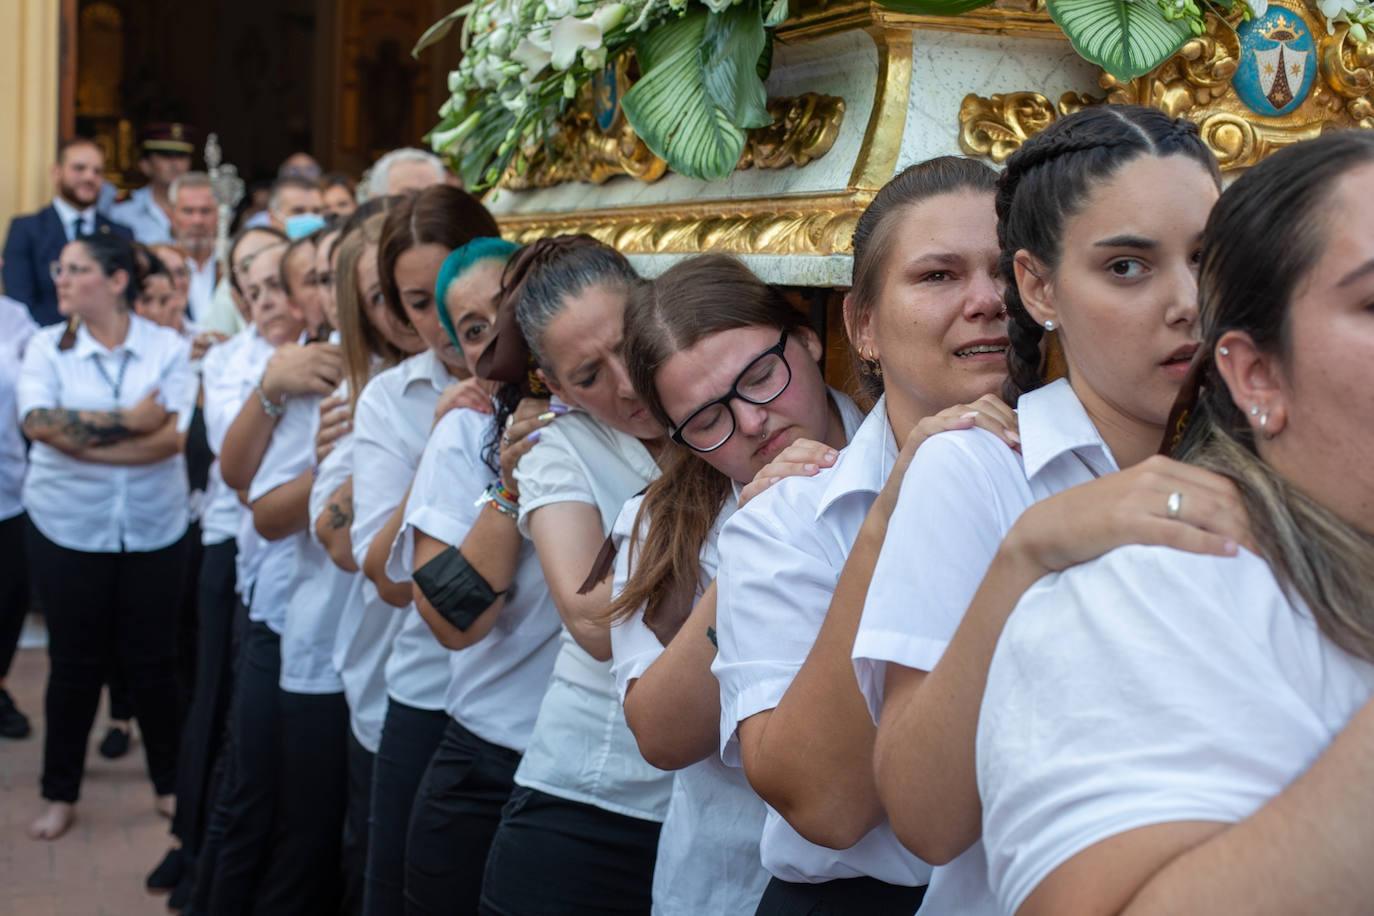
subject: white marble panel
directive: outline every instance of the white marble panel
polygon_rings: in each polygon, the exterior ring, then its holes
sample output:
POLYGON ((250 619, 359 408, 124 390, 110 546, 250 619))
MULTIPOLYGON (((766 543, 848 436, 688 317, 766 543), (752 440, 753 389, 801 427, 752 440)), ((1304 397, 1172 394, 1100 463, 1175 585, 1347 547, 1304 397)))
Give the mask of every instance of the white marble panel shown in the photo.
MULTIPOLYGON (((810 255, 745 255, 738 258, 764 282, 786 285, 840 288, 850 286, 852 271, 852 256, 846 255, 814 256, 810 255)), ((690 255, 666 254, 662 255, 629 255, 628 260, 643 277, 654 278, 690 255)))
POLYGON ((935 156, 963 154, 958 145, 958 112, 963 99, 969 92, 982 96, 1026 90, 1040 91, 1054 103, 1067 91, 1086 92, 1097 91, 1098 68, 1079 57, 1066 40, 922 31, 914 33, 911 89, 898 169, 935 156))

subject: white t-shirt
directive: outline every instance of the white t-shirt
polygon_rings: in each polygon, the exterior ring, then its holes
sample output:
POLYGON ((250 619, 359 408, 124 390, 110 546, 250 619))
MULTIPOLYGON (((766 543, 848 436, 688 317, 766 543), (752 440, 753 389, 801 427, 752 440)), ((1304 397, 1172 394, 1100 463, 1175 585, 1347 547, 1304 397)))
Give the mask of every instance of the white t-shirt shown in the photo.
MULTIPOLYGON (((249 619, 264 623, 279 635, 286 636, 288 606, 302 589, 313 590, 320 585, 313 577, 324 573, 314 552, 321 552, 317 545, 310 545, 306 529, 279 539, 267 541, 249 605, 249 619), (302 557, 301 550, 307 546, 313 551, 302 557)), ((294 480, 314 465, 314 438, 318 425, 320 396, 295 395, 288 398, 249 489, 250 505, 272 491, 294 480)), ((288 647, 284 638, 281 650, 282 672, 292 669, 296 684, 310 663, 297 657, 288 665, 288 647)), ((299 644, 301 635, 298 631, 296 651, 309 653, 309 648, 299 644)), ((320 693, 334 690, 302 689, 295 692, 320 693)), ((328 600, 339 600, 341 596, 330 594, 328 600)))
MULTIPOLYGON (((714 755, 674 772, 673 787, 660 835, 652 892, 654 916, 693 916, 710 913, 753 913, 769 878, 760 861, 759 838, 763 828, 765 807, 739 768, 726 766, 714 755)), ((644 622, 642 608, 630 618, 611 628, 612 669, 622 704, 631 683, 644 674, 666 648, 644 622)), ((617 550, 613 593, 621 594, 630 576, 632 550, 629 540, 643 497, 635 497, 625 504, 613 529, 617 550)), ((736 491, 727 499, 701 548, 698 598, 715 577, 719 562, 717 542, 721 528, 734 511, 739 497, 736 491)))
MULTIPOLYGON (((363 390, 356 405, 354 420, 354 520, 350 531, 355 560, 361 570, 371 541, 380 531, 396 507, 403 503, 430 433, 434 409, 443 390, 456 380, 432 351, 424 351, 373 377, 363 390)), ((442 711, 449 678, 448 650, 439 644, 412 604, 391 611, 402 618, 384 667, 388 696, 410 707, 442 711)))
MULTIPOLYGON (((564 628, 560 636, 560 648, 528 748, 514 777, 517 784, 628 816, 657 821, 664 819, 673 776, 645 763, 626 724, 608 662, 598 662, 581 648, 564 628)), ((572 410, 543 429, 539 443, 522 458, 515 472, 520 494, 520 530, 528 537, 529 516, 541 506, 570 502, 591 504, 600 512, 603 534, 608 534, 625 501, 643 489, 660 471, 641 441, 607 427, 580 410, 572 410)))
MULTIPOLYGON (((258 383, 275 348, 258 334, 255 326, 251 325, 227 341, 212 346, 205 355, 202 366, 203 394, 202 412, 209 446, 217 456, 221 451, 228 430, 258 383)), ((236 591, 247 601, 266 542, 251 525, 251 514, 238 500, 238 494, 224 483, 218 458, 209 471, 202 525, 203 543, 210 545, 234 537, 237 541, 236 570, 236 591)))
MULTIPOLYGON (((938 662, 964 615, 1007 531, 1027 507, 1067 488, 1117 470, 1116 462, 1066 380, 1061 380, 1020 397, 1017 412, 1022 451, 1017 453, 996 435, 980 429, 952 431, 931 437, 919 447, 907 472, 871 582, 853 652, 859 684, 876 721, 879 717, 887 662, 929 672, 938 662)), ((932 913, 991 913, 997 910, 986 883, 986 864, 981 843, 976 843, 959 857, 934 871, 924 906, 932 913)))
MULTIPOLYGON (((886 480, 898 452, 886 420, 885 401, 880 401, 865 421, 851 401, 839 394, 836 398, 850 440, 833 467, 814 476, 784 478, 737 511, 721 532, 717 615, 718 655, 711 669, 721 684, 721 757, 729 766, 742 767, 737 734, 738 722, 778 705, 810 652, 829 609, 836 584, 870 506, 886 480)), ((797 883, 817 883, 835 879, 869 876, 893 885, 916 886, 927 884, 931 868, 903 849, 885 821, 847 850, 834 850, 808 842, 769 806, 759 848, 764 868, 782 880, 797 883)))
POLYGON ((26 306, 8 297, 0 296, 0 520, 12 518, 22 512, 21 492, 27 464, 27 450, 20 426, 21 418, 17 416, 15 396, 25 346, 38 329, 26 306))
MULTIPOLYGON (((491 632, 467 649, 449 652, 450 670, 446 707, 450 717, 482 739, 523 753, 535 724, 535 717, 552 671, 562 625, 531 542, 523 541, 516 572, 491 632)), ((496 474, 481 458, 494 418, 464 408, 447 412, 434 429, 415 476, 407 506, 405 523, 394 544, 387 572, 393 579, 408 578, 414 564, 414 534, 417 530, 453 546, 461 545, 482 510, 476 502, 496 474)))
MULTIPOLYGON (((33 442, 22 500, 31 521, 46 538, 68 549, 91 552, 154 551, 171 545, 184 535, 188 524, 189 490, 184 455, 180 452, 153 464, 116 465, 76 459, 43 442, 33 442)), ((176 429, 183 434, 190 426, 200 384, 189 363, 189 346, 178 334, 130 313, 126 338, 111 350, 94 340, 84 322, 77 330, 73 347, 65 352, 57 349, 66 325, 54 325, 35 333, 26 348, 16 393, 18 419, 39 408, 105 411, 132 407, 157 388, 159 403, 176 416, 176 429)))
POLYGON ((990 668, 978 729, 977 754, 990 882, 1003 909, 1012 913, 1056 866, 1106 838, 1147 825, 1192 820, 1234 824, 1250 816, 1309 767, 1374 692, 1374 666, 1345 653, 1319 632, 1306 607, 1293 606, 1263 560, 1245 551, 1233 558, 1199 555, 1159 547, 1131 546, 1041 580, 1025 594, 1005 627, 990 668))

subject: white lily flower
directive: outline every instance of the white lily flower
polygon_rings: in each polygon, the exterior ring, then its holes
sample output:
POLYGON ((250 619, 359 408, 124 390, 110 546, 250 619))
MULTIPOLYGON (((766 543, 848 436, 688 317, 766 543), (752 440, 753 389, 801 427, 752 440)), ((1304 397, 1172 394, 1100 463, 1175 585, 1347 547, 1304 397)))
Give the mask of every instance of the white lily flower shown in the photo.
POLYGON ((616 28, 625 18, 629 11, 629 6, 619 3, 614 3, 596 9, 590 17, 591 21, 596 24, 603 34, 616 28))
POLYGON ((529 38, 525 36, 510 54, 510 59, 523 67, 526 74, 533 77, 543 70, 549 63, 551 59, 551 53, 549 49, 541 47, 529 38))
POLYGON ((594 21, 567 16, 555 22, 551 30, 552 52, 551 63, 556 70, 566 70, 573 66, 579 53, 583 48, 592 49, 600 48, 602 44, 602 30, 594 21))

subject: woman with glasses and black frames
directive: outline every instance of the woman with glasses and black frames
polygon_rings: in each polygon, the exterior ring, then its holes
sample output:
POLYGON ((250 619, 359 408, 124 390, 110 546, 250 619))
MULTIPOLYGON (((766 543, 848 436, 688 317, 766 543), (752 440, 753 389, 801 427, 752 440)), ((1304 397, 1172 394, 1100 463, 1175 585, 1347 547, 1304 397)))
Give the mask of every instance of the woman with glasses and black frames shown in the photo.
POLYGON ((112 235, 95 235, 67 244, 54 268, 60 310, 70 322, 40 331, 28 344, 15 397, 25 433, 34 443, 24 491, 30 569, 47 615, 51 667, 45 702, 46 728, 42 789, 48 808, 28 828, 34 839, 54 839, 70 828, 81 783, 87 743, 105 673, 114 659, 125 677, 141 725, 159 812, 172 815, 179 727, 175 665, 175 616, 181 593, 189 501, 183 448, 198 389, 184 339, 131 313, 138 275, 131 244, 112 235))
POLYGON ((768 879, 758 855, 765 808, 738 768, 724 766, 714 752, 719 718, 718 688, 711 671, 718 533, 756 474, 777 472, 776 458, 798 439, 814 440, 838 451, 863 418, 849 397, 827 389, 818 366, 823 344, 799 310, 732 257, 708 255, 685 261, 633 294, 627 314, 624 353, 631 379, 656 419, 668 428, 672 442, 662 455, 663 475, 623 508, 616 525, 615 599, 609 611, 614 672, 628 722, 647 760, 677 773, 659 844, 653 891, 654 914, 747 913, 755 910, 768 879))

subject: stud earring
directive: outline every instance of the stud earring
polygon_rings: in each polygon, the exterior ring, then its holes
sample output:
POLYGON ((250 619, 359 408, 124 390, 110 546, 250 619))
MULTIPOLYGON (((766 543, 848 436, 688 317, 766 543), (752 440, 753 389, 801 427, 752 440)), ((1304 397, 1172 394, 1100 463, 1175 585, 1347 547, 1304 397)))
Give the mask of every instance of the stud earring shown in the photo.
POLYGON ((1249 410, 1250 416, 1258 416, 1260 412, 1260 408, 1256 405, 1252 405, 1249 410))
POLYGON ((1221 346, 1218 351, 1221 356, 1229 356, 1229 350, 1226 346, 1221 346))
POLYGON ((1056 330, 1057 326, 1055 321, 1051 319, 1046 321, 1043 326, 1046 332, 1052 332, 1056 330))
POLYGON ((1268 415, 1267 410, 1261 414, 1259 419, 1259 423, 1261 430, 1265 430, 1267 426, 1268 415))

